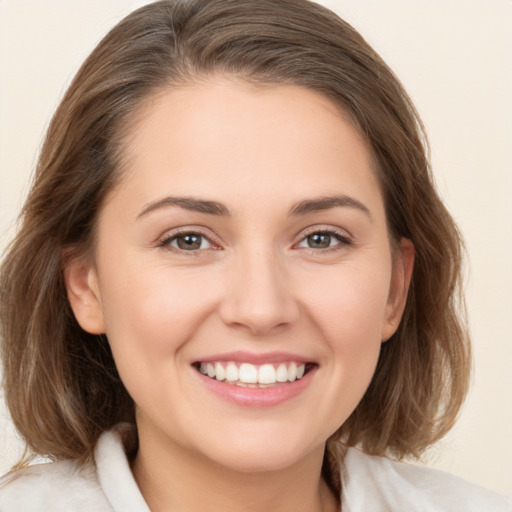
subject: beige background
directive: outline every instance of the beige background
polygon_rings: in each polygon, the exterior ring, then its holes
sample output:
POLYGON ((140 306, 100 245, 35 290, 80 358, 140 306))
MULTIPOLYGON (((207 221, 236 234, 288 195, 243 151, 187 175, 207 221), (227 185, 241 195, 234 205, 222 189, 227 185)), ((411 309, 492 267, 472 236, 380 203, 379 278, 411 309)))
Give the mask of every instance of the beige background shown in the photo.
MULTIPOLYGON (((512 81, 512 0, 324 0, 325 4, 339 12, 363 34, 398 74, 415 101, 430 134, 434 166, 441 192, 463 231, 469 247, 468 298, 476 358, 473 388, 459 423, 450 436, 428 454, 429 463, 512 496, 512 336, 510 327, 512 315, 512 81)), ((146 2, 138 0, 0 0, 0 244, 2 248, 13 232, 15 218, 27 189, 31 171, 44 130, 58 101, 78 66, 106 31, 123 15, 146 2)), ((6 471, 20 453, 20 444, 0 400, 0 473, 6 471)))

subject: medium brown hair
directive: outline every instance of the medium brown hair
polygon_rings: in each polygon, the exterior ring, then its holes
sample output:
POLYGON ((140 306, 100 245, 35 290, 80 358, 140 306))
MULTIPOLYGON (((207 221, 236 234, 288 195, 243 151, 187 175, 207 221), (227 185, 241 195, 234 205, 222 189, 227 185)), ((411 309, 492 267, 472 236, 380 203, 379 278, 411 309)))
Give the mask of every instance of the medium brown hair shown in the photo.
POLYGON ((1 329, 6 399, 14 422, 32 452, 59 458, 87 459, 101 433, 121 421, 134 422, 134 406, 119 377, 106 338, 83 332, 75 319, 67 299, 63 276, 64 260, 85 254, 93 244, 98 213, 107 192, 118 182, 123 166, 123 141, 145 101, 158 91, 219 72, 261 84, 296 84, 322 93, 348 113, 372 151, 384 197, 390 238, 395 242, 406 236, 415 245, 415 266, 404 316, 396 334, 383 345, 376 373, 361 403, 328 443, 328 456, 340 445, 359 445, 370 454, 417 455, 450 430, 465 395, 469 376, 469 347, 460 298, 461 239, 458 230, 434 189, 422 125, 408 96, 390 69, 351 26, 323 7, 306 0, 172 0, 153 3, 130 14, 105 37, 82 66, 53 117, 39 158, 34 181, 21 216, 21 228, 5 257, 1 271, 1 329))

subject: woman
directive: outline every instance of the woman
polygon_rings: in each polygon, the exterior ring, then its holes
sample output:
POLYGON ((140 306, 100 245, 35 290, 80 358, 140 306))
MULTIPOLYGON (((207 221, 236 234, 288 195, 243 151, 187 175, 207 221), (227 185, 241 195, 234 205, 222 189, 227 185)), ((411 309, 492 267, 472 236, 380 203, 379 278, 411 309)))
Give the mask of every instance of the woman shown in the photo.
POLYGON ((251 2, 243 0, 159 1, 134 12, 110 32, 83 65, 53 118, 39 162, 37 176, 23 212, 23 225, 3 263, 1 314, 6 397, 14 421, 32 453, 52 456, 60 462, 13 472, 0 482, 0 510, 340 510, 451 510, 511 510, 511 501, 449 476, 390 461, 419 454, 449 430, 463 401, 469 377, 468 337, 456 308, 462 246, 456 227, 433 188, 419 120, 403 89, 384 63, 351 27, 317 4, 293 0, 251 2))

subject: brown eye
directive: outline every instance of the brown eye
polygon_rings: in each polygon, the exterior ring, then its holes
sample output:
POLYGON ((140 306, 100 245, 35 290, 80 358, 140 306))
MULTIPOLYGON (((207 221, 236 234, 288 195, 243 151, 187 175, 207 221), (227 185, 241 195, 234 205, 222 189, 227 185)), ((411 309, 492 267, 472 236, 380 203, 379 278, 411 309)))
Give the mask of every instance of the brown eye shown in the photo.
POLYGON ((192 234, 188 234, 186 235, 181 235, 176 238, 177 245, 180 249, 187 250, 196 250, 201 248, 202 237, 200 235, 192 234))
POLYGON ((330 247, 331 245, 332 236, 327 233, 315 233, 306 237, 308 247, 316 249, 324 249, 330 247))
POLYGON ((180 233, 172 236, 163 241, 162 246, 168 246, 176 250, 192 252, 204 249, 210 249, 212 246, 211 242, 203 235, 191 232, 189 233, 180 233))

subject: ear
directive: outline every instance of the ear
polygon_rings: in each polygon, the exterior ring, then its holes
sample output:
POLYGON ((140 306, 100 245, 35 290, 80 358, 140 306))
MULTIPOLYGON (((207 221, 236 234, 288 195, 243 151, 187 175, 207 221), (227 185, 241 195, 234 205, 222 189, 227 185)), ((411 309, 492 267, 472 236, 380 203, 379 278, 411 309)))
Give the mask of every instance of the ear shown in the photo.
POLYGON ((105 333, 103 309, 96 270, 92 264, 81 258, 74 258, 65 263, 64 270, 64 278, 68 299, 75 316, 80 326, 87 332, 94 334, 101 334, 105 333))
POLYGON ((382 342, 386 341, 396 332, 403 314, 405 307, 414 264, 414 244, 408 239, 402 237, 393 257, 393 268, 386 310, 381 336, 382 342))

